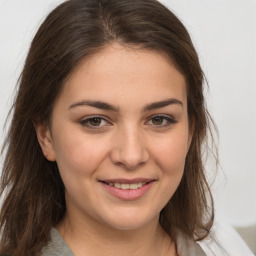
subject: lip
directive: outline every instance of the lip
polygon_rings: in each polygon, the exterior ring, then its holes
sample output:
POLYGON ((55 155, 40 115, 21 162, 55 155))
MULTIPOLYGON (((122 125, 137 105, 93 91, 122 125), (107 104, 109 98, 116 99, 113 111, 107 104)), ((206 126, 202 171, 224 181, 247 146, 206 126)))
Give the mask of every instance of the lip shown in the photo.
POLYGON ((131 184, 135 183, 144 182, 149 183, 147 182, 156 181, 153 179, 144 178, 140 178, 128 179, 121 178, 119 179, 109 179, 99 180, 100 182, 111 183, 120 183, 131 184))
POLYGON ((138 178, 140 179, 118 179, 100 180, 99 182, 106 191, 112 195, 120 199, 130 201, 135 200, 140 198, 148 192, 153 185, 156 180, 150 179, 138 178), (146 182, 146 184, 139 188, 135 189, 126 189, 117 188, 106 183, 123 183, 128 184, 137 183, 140 182, 146 182))

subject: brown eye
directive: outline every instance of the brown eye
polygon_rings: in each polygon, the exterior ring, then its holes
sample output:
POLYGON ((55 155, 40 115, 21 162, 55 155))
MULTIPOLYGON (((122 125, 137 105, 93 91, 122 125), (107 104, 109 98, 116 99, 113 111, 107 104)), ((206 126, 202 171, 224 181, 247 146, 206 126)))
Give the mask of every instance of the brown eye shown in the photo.
POLYGON ((173 124, 177 123, 177 122, 173 117, 164 115, 156 115, 152 117, 151 118, 147 123, 147 124, 161 128, 162 127, 167 127, 172 125, 173 124))
POLYGON ((90 117, 80 120, 80 124, 83 126, 93 129, 95 128, 96 129, 102 128, 110 124, 102 117, 94 116, 92 117, 90 117))
POLYGON ((164 118, 161 116, 157 116, 153 118, 152 119, 152 123, 155 125, 162 125, 164 121, 164 118))
POLYGON ((92 118, 88 120, 89 124, 92 126, 97 126, 101 125, 102 119, 97 117, 93 118, 92 118))

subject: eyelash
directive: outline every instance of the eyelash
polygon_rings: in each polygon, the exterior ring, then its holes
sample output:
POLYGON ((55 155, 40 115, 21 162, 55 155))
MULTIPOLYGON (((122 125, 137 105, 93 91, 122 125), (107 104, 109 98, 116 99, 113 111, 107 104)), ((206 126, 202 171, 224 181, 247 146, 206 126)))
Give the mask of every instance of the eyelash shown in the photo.
POLYGON ((100 125, 102 126, 97 126, 95 124, 95 126, 88 123, 94 119, 99 119, 101 124, 102 120, 107 123, 110 124, 106 119, 107 118, 105 118, 101 116, 90 116, 92 117, 85 118, 80 121, 80 123, 81 125, 91 129, 99 129, 104 126, 100 125))
MULTIPOLYGON (((105 125, 102 125, 102 121, 106 122, 108 126, 111 123, 107 121, 106 118, 105 118, 101 116, 90 116, 92 117, 85 118, 79 121, 81 125, 91 129, 100 129, 103 127, 105 127, 105 125), (100 125, 94 125, 90 124, 90 121, 93 121, 93 119, 99 119, 100 123, 100 125)), ((161 115, 157 114, 159 115, 155 115, 151 117, 150 118, 148 122, 147 120, 147 124, 150 120, 152 122, 153 119, 158 118, 162 118, 163 120, 163 122, 167 122, 167 124, 160 124, 158 125, 154 124, 150 124, 156 127, 167 127, 173 124, 177 123, 177 122, 174 118, 169 116, 161 115)))
POLYGON ((150 118, 150 122, 151 121, 155 118, 162 118, 164 122, 165 121, 168 123, 166 124, 162 125, 164 124, 156 125, 152 124, 153 126, 160 127, 167 127, 176 123, 177 123, 177 119, 176 121, 173 117, 157 114, 159 115, 155 115, 150 118))

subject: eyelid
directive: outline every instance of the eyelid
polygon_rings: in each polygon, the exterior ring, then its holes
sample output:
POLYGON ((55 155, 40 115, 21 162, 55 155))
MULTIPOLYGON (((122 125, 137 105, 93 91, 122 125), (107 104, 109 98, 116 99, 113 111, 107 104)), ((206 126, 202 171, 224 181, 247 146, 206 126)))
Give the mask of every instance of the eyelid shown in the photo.
POLYGON ((87 116, 80 119, 79 122, 81 125, 86 127, 90 129, 100 129, 105 127, 106 126, 110 125, 110 121, 105 117, 100 115, 90 115, 92 116, 87 116), (95 118, 98 118, 102 120, 107 123, 107 125, 93 126, 86 123, 95 118))
POLYGON ((168 124, 162 125, 163 124, 159 125, 156 125, 152 124, 153 126, 158 127, 166 127, 174 124, 178 122, 177 121, 173 116, 164 114, 156 114, 152 116, 149 119, 149 121, 147 121, 147 123, 152 120, 153 118, 160 117, 164 119, 168 122, 168 124))
MULTIPOLYGON (((105 117, 101 115, 90 115, 92 116, 87 116, 80 119, 79 122, 81 125, 90 129, 101 129, 107 126, 111 125, 111 122, 105 117), (102 121, 107 122, 103 125, 95 126, 86 123, 95 118, 99 118, 102 121)), ((159 125, 153 124, 148 124, 150 125, 161 128, 162 127, 167 127, 177 123, 177 121, 173 116, 164 114, 157 114, 150 116, 150 117, 146 123, 147 125, 153 118, 160 117, 162 118, 169 123, 165 124, 161 124, 159 125)))

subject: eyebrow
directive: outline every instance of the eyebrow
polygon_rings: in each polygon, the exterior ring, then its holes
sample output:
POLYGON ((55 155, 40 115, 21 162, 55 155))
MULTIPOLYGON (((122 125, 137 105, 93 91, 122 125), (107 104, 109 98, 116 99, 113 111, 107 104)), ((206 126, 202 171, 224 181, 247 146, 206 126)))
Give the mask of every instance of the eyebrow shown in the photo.
MULTIPOLYGON (((100 109, 112 111, 117 112, 121 111, 120 110, 120 108, 105 102, 100 101, 84 100, 83 101, 77 102, 72 104, 69 108, 70 109, 72 109, 79 106, 89 106, 100 109)), ((177 104, 183 107, 183 103, 180 100, 176 99, 167 99, 165 100, 156 102, 148 104, 147 105, 143 107, 142 112, 146 112, 152 110, 165 107, 169 105, 172 105, 177 104)))
POLYGON ((165 107, 169 105, 177 104, 183 107, 183 103, 180 100, 176 99, 169 99, 165 100, 157 102, 151 103, 147 105, 143 108, 143 112, 145 112, 156 109, 165 107))
POLYGON ((108 110, 116 112, 119 112, 119 108, 107 103, 100 101, 95 101, 87 100, 83 100, 85 101, 81 101, 73 104, 68 108, 70 109, 80 106, 89 106, 100 109, 108 110))

